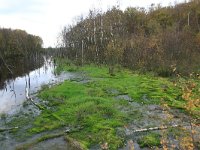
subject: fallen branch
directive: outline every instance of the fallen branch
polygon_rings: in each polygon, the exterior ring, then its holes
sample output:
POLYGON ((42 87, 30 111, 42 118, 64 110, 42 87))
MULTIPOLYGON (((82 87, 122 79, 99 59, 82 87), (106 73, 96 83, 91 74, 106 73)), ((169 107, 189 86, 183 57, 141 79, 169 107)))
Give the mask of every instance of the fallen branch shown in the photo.
POLYGON ((80 126, 81 127, 77 127, 66 129, 65 132, 66 133, 78 132, 84 128, 80 126))
POLYGON ((10 131, 11 130, 18 129, 20 127, 13 127, 11 128, 3 128, 5 129, 0 128, 0 132, 10 131))
POLYGON ((44 107, 41 106, 33 101, 33 99, 29 97, 29 92, 27 87, 26 90, 26 99, 30 101, 37 107, 41 110, 44 110, 44 107))
POLYGON ((34 102, 32 98, 27 99, 29 100, 37 107, 41 110, 45 110, 43 109, 45 108, 40 105, 34 102))
POLYGON ((137 132, 142 132, 156 130, 162 130, 166 129, 170 127, 177 127, 180 125, 173 125, 171 126, 165 126, 157 127, 147 128, 135 130, 133 131, 134 133, 137 132))
POLYGON ((27 87, 26 89, 26 99, 30 101, 32 102, 30 103, 32 103, 41 110, 45 110, 49 112, 49 114, 50 114, 58 120, 62 122, 66 122, 64 120, 57 115, 52 113, 50 110, 48 110, 44 107, 36 103, 35 103, 33 99, 29 97, 29 92, 27 87))
POLYGON ((162 130, 167 129, 171 127, 174 127, 172 128, 176 127, 180 127, 180 125, 173 125, 169 126, 163 126, 157 127, 147 128, 139 129, 131 131, 129 131, 129 134, 137 133, 138 132, 143 132, 157 130, 162 130))

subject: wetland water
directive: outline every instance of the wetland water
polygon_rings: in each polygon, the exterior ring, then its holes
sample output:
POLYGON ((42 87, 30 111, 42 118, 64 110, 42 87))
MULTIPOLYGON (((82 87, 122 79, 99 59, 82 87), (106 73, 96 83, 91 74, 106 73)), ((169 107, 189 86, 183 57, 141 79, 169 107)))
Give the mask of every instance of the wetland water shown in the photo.
POLYGON ((29 90, 29 94, 32 95, 42 88, 42 86, 49 84, 53 84, 58 83, 70 78, 73 75, 69 73, 61 73, 60 75, 56 75, 54 71, 55 67, 55 66, 51 58, 46 59, 44 56, 44 62, 43 66, 28 73, 25 74, 27 75, 20 76, 14 79, 4 81, 5 85, 3 89, 0 89, 0 114, 5 113, 11 114, 15 112, 21 107, 23 103, 26 99, 25 92, 27 87, 29 90))

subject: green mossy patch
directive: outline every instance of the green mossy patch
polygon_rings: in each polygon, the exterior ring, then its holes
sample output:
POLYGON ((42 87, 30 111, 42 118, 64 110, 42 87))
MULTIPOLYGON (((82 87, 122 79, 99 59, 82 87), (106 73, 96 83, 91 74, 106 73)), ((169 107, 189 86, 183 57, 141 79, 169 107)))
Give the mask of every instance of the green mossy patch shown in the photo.
POLYGON ((66 70, 64 71, 74 72, 78 70, 78 67, 70 61, 66 59, 55 59, 57 66, 55 71, 58 75, 59 74, 63 71, 66 70))
MULTIPOLYGON (((122 110, 129 107, 129 102, 125 100, 116 100, 114 96, 125 94, 132 98, 132 101, 144 104, 157 104, 161 103, 161 98, 173 104, 173 100, 180 94, 180 89, 174 87, 167 79, 161 78, 157 78, 152 76, 135 74, 128 70, 118 71, 115 76, 109 76, 107 67, 97 67, 92 65, 79 68, 78 71, 84 72, 86 76, 91 78, 91 82, 81 83, 73 81, 66 81, 62 84, 45 90, 40 93, 40 97, 46 101, 48 101, 47 107, 49 107, 51 111, 43 111, 41 115, 34 121, 34 128, 29 130, 32 134, 67 126, 80 126, 83 128, 78 132, 69 135, 87 147, 98 144, 108 143, 109 149, 116 149, 123 145, 124 139, 116 134, 116 128, 122 126, 123 126, 133 119, 139 119, 141 115, 137 115, 137 117, 132 117, 132 113, 123 112, 122 110), (60 119, 56 119, 54 115, 59 116, 60 119)), ((65 69, 69 70, 65 65, 65 69)), ((139 113, 135 112, 133 113, 137 114, 139 113)))
POLYGON ((152 148, 152 147, 156 146, 157 147, 161 145, 160 142, 160 135, 157 133, 151 133, 147 134, 146 136, 144 136, 138 140, 138 144, 139 144, 141 148, 148 147, 152 148))
MULTIPOLYGON (((128 118, 128 116, 120 111, 119 107, 121 107, 121 102, 116 100, 109 96, 105 97, 97 97, 97 95, 89 96, 88 92, 92 88, 88 85, 80 84, 75 82, 69 81, 65 81, 62 85, 56 86, 40 93, 40 96, 42 99, 49 100, 49 104, 50 104, 57 99, 63 99, 62 103, 51 106, 51 114, 47 111, 43 111, 41 115, 36 119, 34 123, 34 127, 29 131, 32 133, 37 133, 48 130, 52 130, 64 126, 81 126, 84 128, 76 133, 71 133, 71 137, 79 141, 89 147, 93 144, 99 144, 105 142, 109 142, 110 148, 115 149, 123 144, 123 139, 117 136, 115 128, 119 126, 123 126, 128 118), (52 114, 59 116, 61 121, 55 118, 52 114), (54 110, 52 107, 56 107, 54 110)), ((107 93, 103 93, 104 96, 107 93)))
MULTIPOLYGON (((174 86, 174 83, 167 78, 155 77, 151 75, 140 75, 129 70, 124 69, 115 71, 115 76, 110 76, 108 73, 108 68, 105 66, 97 67, 93 65, 89 65, 81 67, 77 67, 67 62, 59 64, 57 70, 60 66, 60 71, 65 70, 71 70, 76 71, 82 75, 78 78, 87 77, 88 82, 83 82, 85 78, 81 79, 80 82, 76 80, 72 80, 66 81, 59 85, 53 86, 50 88, 43 88, 39 94, 39 96, 45 103, 40 115, 33 120, 31 118, 32 125, 26 129, 27 135, 31 136, 42 132, 51 131, 57 129, 63 129, 63 131, 67 128, 77 128, 81 127, 78 132, 72 132, 68 133, 68 137, 77 141, 80 145, 86 149, 96 145, 108 144, 109 149, 116 149, 123 146, 124 138, 117 134, 117 128, 122 127, 134 120, 135 121, 141 119, 142 115, 140 111, 136 109, 133 109, 129 102, 132 102, 141 105, 157 104, 160 105, 164 103, 172 107, 185 109, 186 101, 181 98, 182 90, 180 86, 174 86), (123 98, 123 96, 128 97, 128 100, 123 98), (117 97, 121 95, 121 98, 117 99, 117 97)), ((142 138, 139 142, 141 147, 146 147, 159 146, 160 144, 159 135, 152 133, 142 138)), ((14 124, 18 126, 23 125, 28 119, 11 122, 14 124)))

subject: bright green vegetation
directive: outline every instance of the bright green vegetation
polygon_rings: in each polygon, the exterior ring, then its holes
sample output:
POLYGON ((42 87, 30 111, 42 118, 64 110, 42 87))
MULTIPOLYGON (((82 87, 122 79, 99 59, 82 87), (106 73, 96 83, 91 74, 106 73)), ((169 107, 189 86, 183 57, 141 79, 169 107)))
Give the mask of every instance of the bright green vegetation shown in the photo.
POLYGON ((97 90, 100 95, 97 96, 114 96, 121 95, 125 94, 129 96, 135 101, 145 104, 159 104, 162 102, 161 99, 165 102, 166 102, 171 106, 179 107, 183 107, 184 103, 183 99, 181 98, 182 94, 182 89, 174 86, 173 82, 166 78, 156 77, 150 74, 144 75, 132 72, 132 71, 120 68, 119 67, 115 69, 116 74, 114 75, 116 76, 110 76, 108 73, 108 68, 106 67, 97 67, 94 65, 90 65, 78 68, 74 65, 70 65, 70 62, 69 62, 65 60, 61 60, 61 62, 59 62, 57 71, 59 72, 63 69, 67 71, 81 71, 85 73, 85 76, 89 76, 90 77, 92 82, 88 83, 88 87, 89 86, 97 90), (112 92, 112 90, 116 90, 118 92, 112 92))
POLYGON ((160 144, 160 135, 157 133, 151 133, 147 135, 142 137, 138 142, 141 148, 148 147, 159 146, 160 144))
POLYGON ((115 149, 123 144, 123 139, 117 136, 115 128, 119 126, 123 126, 127 120, 127 115, 121 112, 119 108, 123 105, 126 105, 127 102, 122 102, 126 104, 124 104, 108 96, 99 96, 105 94, 101 88, 93 88, 92 85, 87 84, 85 85, 69 81, 65 81, 62 85, 52 88, 41 93, 40 96, 44 99, 49 101, 49 105, 52 113, 49 113, 49 110, 43 111, 43 113, 38 117, 34 123, 35 127, 31 129, 31 133, 37 133, 48 130, 52 130, 64 126, 69 126, 73 127, 80 126, 84 128, 78 132, 72 133, 70 136, 82 143, 87 147, 93 145, 91 144, 108 142, 111 149, 115 149))
POLYGON ((77 71, 78 67, 79 66, 77 66, 70 61, 71 60, 65 59, 55 59, 55 61, 57 65, 56 70, 55 70, 58 74, 62 72, 63 70, 66 71, 72 72, 77 71))
MULTIPOLYGON (((123 110, 127 109, 131 110, 131 106, 129 105, 129 101, 137 102, 143 104, 161 104, 166 103, 173 107, 183 108, 186 102, 181 99, 181 89, 174 86, 168 79, 164 78, 155 77, 151 75, 143 75, 135 74, 128 70, 123 69, 123 71, 116 69, 116 76, 109 76, 107 67, 98 67, 91 65, 78 68, 71 65, 66 65, 60 69, 71 70, 80 72, 81 76, 70 81, 66 81, 60 85, 47 89, 46 89, 39 94, 42 99, 48 102, 47 105, 49 109, 43 110, 40 116, 35 120, 33 129, 29 130, 32 134, 55 129, 62 127, 81 127, 81 129, 77 132, 70 133, 70 137, 80 142, 83 147, 87 148, 97 144, 101 144, 108 143, 109 149, 115 149, 123 145, 123 138, 116 134, 117 128, 125 125, 130 121, 134 119, 139 119, 137 112, 131 113, 123 110), (120 95, 128 95, 133 100, 121 100, 115 98, 120 95), (84 80, 88 82, 78 82, 84 80)), ((155 135, 150 135, 145 137, 141 145, 148 146, 158 145, 159 141, 155 135)))
MULTIPOLYGON (((82 67, 78 67, 65 60, 59 60, 57 70, 58 73, 64 70, 76 72, 76 77, 61 84, 49 88, 45 85, 39 95, 39 97, 44 101, 39 104, 41 110, 41 114, 35 118, 25 114, 16 118, 7 124, 11 127, 16 126, 27 126, 26 129, 22 128, 23 131, 16 131, 15 136, 24 139, 33 135, 41 133, 48 134, 58 129, 59 131, 63 132, 68 129, 72 129, 67 135, 67 139, 76 145, 80 146, 84 149, 87 149, 92 146, 108 144, 109 149, 116 149, 124 145, 124 134, 118 131, 131 122, 142 119, 140 108, 134 109, 130 102, 135 102, 141 105, 147 105, 151 104, 166 105, 188 111, 186 108, 188 102, 182 98, 183 92, 182 87, 189 86, 184 78, 179 80, 176 86, 174 85, 175 79, 156 77, 150 74, 142 75, 116 66, 114 76, 110 76, 108 72, 108 67, 104 66, 98 67, 94 65, 87 65, 82 67), (129 99, 123 98, 123 96, 128 98, 129 99)), ((159 136, 151 133, 139 140, 140 147, 148 146, 149 147, 161 145, 160 144, 159 136)), ((196 88, 199 88, 199 82, 195 79, 196 87, 192 91, 195 98, 199 96, 196 88)), ((28 142, 28 146, 33 144, 28 142)))

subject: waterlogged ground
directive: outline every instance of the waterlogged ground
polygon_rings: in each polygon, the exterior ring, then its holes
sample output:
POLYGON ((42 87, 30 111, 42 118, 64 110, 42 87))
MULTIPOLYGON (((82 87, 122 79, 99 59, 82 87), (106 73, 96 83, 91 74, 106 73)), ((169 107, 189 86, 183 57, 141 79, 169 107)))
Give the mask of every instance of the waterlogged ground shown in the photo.
POLYGON ((30 72, 29 73, 12 80, 6 80, 4 84, 6 85, 4 89, 0 89, 0 114, 6 113, 7 114, 11 114, 16 112, 26 100, 26 87, 29 91, 29 94, 33 94, 40 90, 42 86, 44 86, 47 84, 54 84, 62 82, 66 79, 70 79, 73 75, 69 73, 61 74, 58 76, 54 73, 55 66, 52 59, 46 59, 46 57, 44 57, 44 65, 41 67, 30 72))
POLYGON ((20 113, 11 117, 1 116, 1 126, 6 128, 17 127, 20 128, 8 131, 0 132, 0 146, 6 149, 76 149, 119 149, 126 150, 133 148, 137 150, 142 149, 162 149, 166 148, 173 149, 186 149, 184 150, 199 148, 199 137, 200 133, 199 120, 199 93, 200 83, 198 79, 171 79, 156 77, 152 75, 142 75, 120 68, 115 69, 115 76, 109 76, 107 67, 103 67, 87 66, 79 68, 70 64, 64 65, 62 61, 62 65, 58 66, 57 70, 78 71, 78 75, 72 79, 50 88, 47 85, 38 95, 39 98, 34 97, 34 102, 38 104, 37 106, 30 102, 24 103, 24 106, 20 113), (150 130, 156 127, 160 130, 150 130), (146 129, 150 131, 141 131, 141 129, 146 129), (166 127, 168 129, 161 130, 159 129, 166 127))

